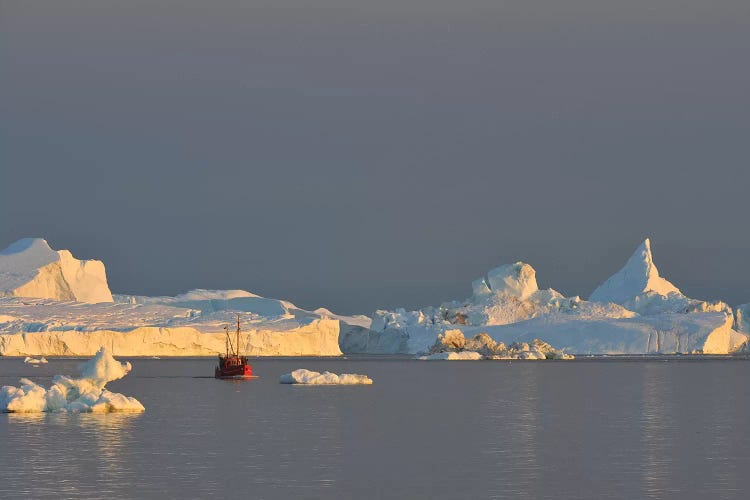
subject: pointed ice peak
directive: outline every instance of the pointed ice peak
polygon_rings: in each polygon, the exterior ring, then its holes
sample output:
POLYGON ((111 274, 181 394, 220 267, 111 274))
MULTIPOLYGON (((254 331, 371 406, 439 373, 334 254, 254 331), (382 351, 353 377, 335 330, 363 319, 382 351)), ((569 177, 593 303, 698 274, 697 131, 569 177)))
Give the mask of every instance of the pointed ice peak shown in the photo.
POLYGON ((486 286, 491 292, 498 293, 506 293, 517 297, 523 300, 526 299, 538 290, 534 267, 522 262, 515 262, 517 263, 500 266, 489 271, 487 276, 487 280, 477 280, 473 284, 475 294, 478 292, 482 293, 486 286))
POLYGON ((654 263, 649 239, 647 238, 636 250, 622 269, 608 279, 591 294, 589 300, 599 302, 611 302, 621 304, 642 293, 649 292, 665 296, 671 293, 681 293, 678 288, 667 280, 659 276, 658 270, 654 263))

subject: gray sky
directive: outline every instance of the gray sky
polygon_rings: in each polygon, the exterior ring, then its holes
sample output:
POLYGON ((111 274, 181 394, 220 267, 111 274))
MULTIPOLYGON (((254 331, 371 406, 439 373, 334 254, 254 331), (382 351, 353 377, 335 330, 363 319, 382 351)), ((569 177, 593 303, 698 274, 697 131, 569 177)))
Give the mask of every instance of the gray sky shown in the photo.
POLYGON ((380 307, 416 307, 470 295, 470 281, 496 265, 522 259, 535 266, 540 285, 583 296, 620 267, 643 238, 650 235, 660 271, 691 296, 750 303, 750 233, 748 229, 750 173, 750 7, 748 0, 412 0, 62 1, 0 0, 0 247, 24 236, 40 236, 80 257, 105 261, 112 290, 122 293, 173 294, 192 288, 242 288, 309 307, 326 306, 340 312, 368 312, 380 307))

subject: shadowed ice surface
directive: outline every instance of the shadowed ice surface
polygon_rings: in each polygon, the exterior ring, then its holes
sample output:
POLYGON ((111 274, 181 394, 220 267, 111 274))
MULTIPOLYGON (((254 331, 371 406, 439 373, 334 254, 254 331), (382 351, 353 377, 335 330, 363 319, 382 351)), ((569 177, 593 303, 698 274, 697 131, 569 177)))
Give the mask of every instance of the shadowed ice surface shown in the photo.
MULTIPOLYGON (((214 360, 133 360, 133 373, 107 387, 136 397, 146 406, 146 414, 92 414, 0 415, 0 497, 161 498, 245 497, 250 498, 503 498, 743 498, 744 473, 750 466, 750 438, 744 429, 750 412, 750 364, 745 360, 670 360, 579 360, 572 362, 421 362, 403 359, 295 360, 264 359, 252 362, 259 379, 237 382, 194 377, 212 374, 214 360), (278 384, 279 375, 301 367, 345 373, 365 373, 375 380, 373 386, 301 387, 278 384)), ((15 384, 22 375, 46 383, 53 373, 72 373, 79 360, 55 360, 37 369, 17 359, 1 359, 0 385, 15 384)))

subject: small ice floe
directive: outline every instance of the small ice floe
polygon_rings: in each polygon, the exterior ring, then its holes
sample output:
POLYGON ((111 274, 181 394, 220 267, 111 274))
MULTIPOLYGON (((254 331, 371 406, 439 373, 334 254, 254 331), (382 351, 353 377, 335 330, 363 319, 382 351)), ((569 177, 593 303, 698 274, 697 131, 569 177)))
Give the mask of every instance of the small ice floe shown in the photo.
POLYGON ((49 363, 47 359, 43 357, 39 358, 39 359, 31 357, 27 357, 24 359, 24 363, 29 364, 36 365, 49 363))
POLYGON ((459 352, 441 352, 423 356, 420 356, 416 359, 423 360, 479 360, 483 359, 483 355, 481 353, 473 351, 461 351, 459 352))
POLYGON ((298 369, 289 373, 283 374, 280 378, 280 383, 285 384, 320 385, 353 385, 372 384, 374 381, 365 375, 357 374, 342 374, 338 375, 327 371, 322 373, 317 372, 304 369, 298 369))
POLYGON ((104 388, 108 382, 122 378, 131 370, 131 364, 127 362, 118 362, 103 346, 93 358, 81 364, 79 368, 80 376, 75 378, 57 374, 53 379, 51 387, 47 389, 25 378, 20 380, 21 386, 3 386, 0 390, 0 412, 19 412, 26 413, 49 412, 113 412, 117 411, 136 412, 146 411, 143 405, 134 398, 111 392, 104 388))

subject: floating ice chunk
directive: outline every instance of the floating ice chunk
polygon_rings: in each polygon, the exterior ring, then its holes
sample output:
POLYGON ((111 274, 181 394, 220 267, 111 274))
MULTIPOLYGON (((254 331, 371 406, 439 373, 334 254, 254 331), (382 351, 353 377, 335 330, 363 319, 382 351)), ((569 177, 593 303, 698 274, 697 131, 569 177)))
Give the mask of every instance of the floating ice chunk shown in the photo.
POLYGON ((416 359, 429 361, 432 360, 480 360, 485 357, 480 353, 475 351, 461 351, 459 352, 442 352, 424 356, 419 357, 416 359))
POLYGON ((426 355, 416 356, 420 360, 477 360, 486 359, 501 360, 522 359, 531 360, 554 359, 574 359, 574 357, 556 349, 546 342, 535 338, 531 344, 524 342, 515 342, 507 346, 502 342, 497 342, 488 333, 479 333, 467 340, 461 330, 455 329, 440 333, 435 342, 426 355))
POLYGON ((0 412, 112 412, 117 411, 140 412, 145 410, 142 404, 134 398, 111 392, 103 388, 106 383, 124 377, 131 369, 131 363, 116 361, 103 346, 94 357, 80 366, 81 378, 74 378, 61 375, 55 375, 51 388, 47 389, 27 379, 20 379, 20 387, 8 386, 0 387, 0 412))
POLYGON ((368 385, 373 383, 372 379, 365 375, 355 374, 343 374, 339 375, 326 371, 321 373, 304 369, 298 369, 289 373, 283 374, 280 378, 280 383, 285 384, 322 385, 368 385))
POLYGON ((27 357, 24 359, 24 363, 29 364, 37 365, 40 364, 44 364, 49 363, 47 359, 43 357, 39 358, 39 359, 31 357, 27 357))

